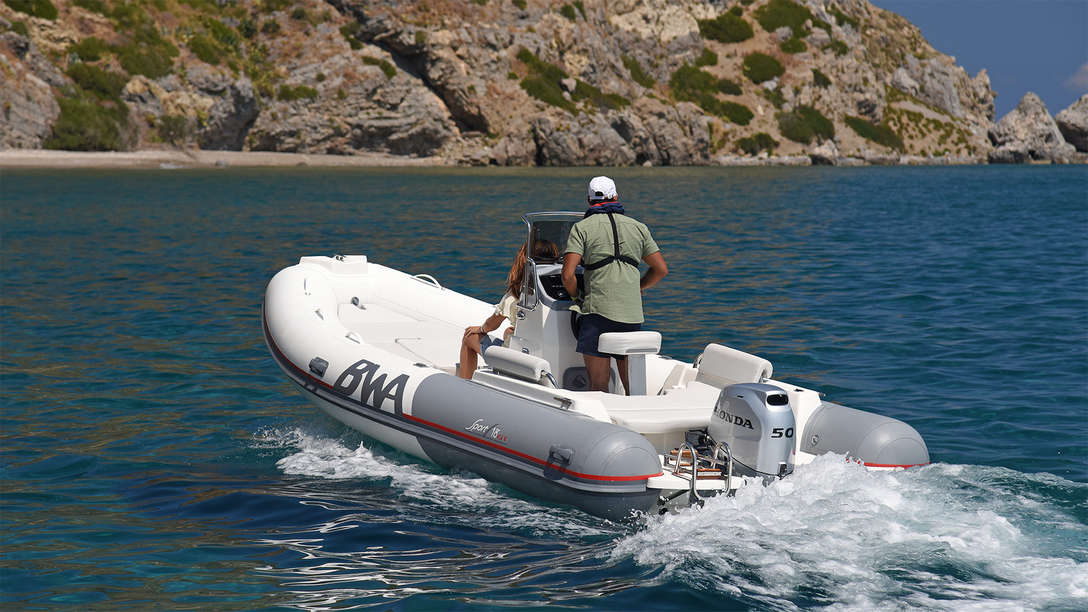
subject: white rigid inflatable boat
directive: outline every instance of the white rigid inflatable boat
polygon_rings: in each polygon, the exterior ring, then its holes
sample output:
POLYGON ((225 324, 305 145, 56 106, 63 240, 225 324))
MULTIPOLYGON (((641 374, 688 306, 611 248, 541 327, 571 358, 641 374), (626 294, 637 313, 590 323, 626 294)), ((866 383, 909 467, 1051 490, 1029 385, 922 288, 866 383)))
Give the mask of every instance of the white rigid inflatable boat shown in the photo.
MULTIPOLYGON (((545 500, 576 506, 594 515, 613 519, 685 505, 750 483, 789 476, 795 466, 832 451, 873 468, 901 468, 929 463, 927 445, 913 428, 897 420, 824 401, 818 392, 772 379, 772 365, 765 359, 711 342, 693 364, 658 355, 662 336, 653 331, 601 335, 601 351, 628 355, 631 390, 626 396, 614 370, 611 393, 587 391, 587 374, 572 331, 570 300, 560 281, 561 262, 529 258, 514 332, 507 346, 490 347, 471 381, 455 376, 464 328, 478 324, 494 312, 492 305, 445 288, 429 275, 414 276, 368 261, 365 256, 307 257, 274 275, 267 288, 263 310, 264 337, 277 364, 321 410, 366 435, 416 457, 447 467, 464 469, 545 500)), ((527 213, 529 254, 546 241, 562 253, 571 226, 583 217, 580 212, 527 213)))

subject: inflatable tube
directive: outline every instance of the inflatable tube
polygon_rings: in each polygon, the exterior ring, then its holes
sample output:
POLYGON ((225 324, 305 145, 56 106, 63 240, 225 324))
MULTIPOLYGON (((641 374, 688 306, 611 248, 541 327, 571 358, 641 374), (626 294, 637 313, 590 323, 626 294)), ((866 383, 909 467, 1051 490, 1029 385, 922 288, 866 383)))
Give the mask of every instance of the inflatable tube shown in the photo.
POLYGON ((851 408, 824 401, 809 419, 800 442, 802 451, 815 455, 829 452, 846 455, 872 468, 902 468, 929 464, 930 460, 925 442, 914 428, 896 419, 851 408))
POLYGON ((327 365, 321 375, 290 360, 279 346, 266 320, 264 325, 265 339, 273 356, 282 369, 317 406, 341 422, 395 448, 448 468, 468 470, 533 496, 581 508, 591 514, 617 520, 628 518, 633 510, 650 510, 656 502, 657 492, 646 488, 647 479, 661 475, 661 466, 653 445, 638 433, 573 412, 467 381, 419 364, 410 364, 410 370, 388 365, 397 361, 362 343, 357 350, 358 359, 341 371, 327 365))

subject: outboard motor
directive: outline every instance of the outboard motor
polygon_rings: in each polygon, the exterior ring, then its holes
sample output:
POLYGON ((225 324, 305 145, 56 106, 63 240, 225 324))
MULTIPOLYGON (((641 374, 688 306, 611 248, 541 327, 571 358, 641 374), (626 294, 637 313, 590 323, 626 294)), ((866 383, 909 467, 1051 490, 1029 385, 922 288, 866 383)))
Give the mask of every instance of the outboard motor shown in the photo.
POLYGON ((794 462, 795 420, 787 394, 779 388, 771 385, 758 383, 744 383, 727 386, 720 394, 707 433, 716 442, 728 444, 733 456, 734 474, 762 477, 766 480, 775 477, 782 477, 793 472, 794 462))

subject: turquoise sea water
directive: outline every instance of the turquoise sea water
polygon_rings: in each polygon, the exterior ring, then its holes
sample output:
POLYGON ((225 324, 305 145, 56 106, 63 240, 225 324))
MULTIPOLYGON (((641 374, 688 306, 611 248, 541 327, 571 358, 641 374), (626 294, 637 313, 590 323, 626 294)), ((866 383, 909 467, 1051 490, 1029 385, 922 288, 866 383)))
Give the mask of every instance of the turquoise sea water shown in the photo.
POLYGON ((466 473, 448 473, 371 442, 322 415, 294 390, 269 357, 261 337, 259 310, 267 280, 305 254, 358 253, 489 301, 499 298, 508 262, 523 234, 522 212, 579 208, 591 169, 4 171, 0 174, 0 603, 4 608, 343 609, 360 606, 405 610, 559 607, 600 610, 885 609, 1088 609, 1088 172, 1078 167, 962 167, 958 168, 626 169, 612 171, 630 213, 650 225, 670 264, 671 275, 646 297, 647 327, 663 331, 663 353, 689 360, 713 340, 771 359, 777 378, 823 390, 832 401, 900 418, 916 427, 930 445, 931 467, 873 474, 833 456, 799 468, 793 478, 673 515, 614 525, 568 508, 544 504, 466 473))

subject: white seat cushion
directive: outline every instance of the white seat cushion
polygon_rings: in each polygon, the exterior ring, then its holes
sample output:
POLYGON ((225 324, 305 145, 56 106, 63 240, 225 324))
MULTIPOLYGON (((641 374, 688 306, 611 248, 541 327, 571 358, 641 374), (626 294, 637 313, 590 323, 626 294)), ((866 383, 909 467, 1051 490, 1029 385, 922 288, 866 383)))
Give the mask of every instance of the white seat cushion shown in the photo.
POLYGON ((599 336, 598 351, 602 353, 617 355, 646 354, 658 354, 661 344, 661 334, 654 331, 638 331, 636 332, 612 332, 604 333, 599 336))
POLYGON ((773 370, 771 363, 765 359, 735 349, 712 343, 705 348, 698 366, 698 374, 695 380, 721 387, 737 383, 761 382, 771 378, 773 370))
POLYGON ((484 362, 496 371, 532 382, 539 382, 550 369, 549 363, 545 359, 520 352, 516 350, 499 346, 493 346, 486 349, 483 354, 484 362))

